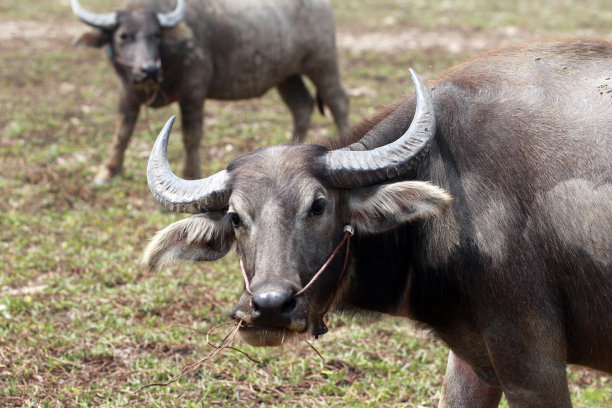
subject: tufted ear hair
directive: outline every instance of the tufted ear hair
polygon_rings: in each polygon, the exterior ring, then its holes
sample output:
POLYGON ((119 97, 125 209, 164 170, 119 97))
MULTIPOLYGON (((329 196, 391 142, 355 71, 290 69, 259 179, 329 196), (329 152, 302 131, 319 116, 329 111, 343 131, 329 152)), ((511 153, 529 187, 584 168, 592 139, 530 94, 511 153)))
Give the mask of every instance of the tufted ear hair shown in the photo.
POLYGON ((150 270, 155 270, 174 260, 203 261, 212 261, 225 256, 230 249, 235 239, 233 229, 226 216, 218 214, 207 213, 194 215, 170 225, 156 234, 146 248, 141 263, 150 270))
POLYGON ((415 219, 432 217, 442 212, 450 205, 451 197, 445 190, 427 182, 419 181, 405 181, 354 189, 349 192, 349 207, 351 223, 355 228, 364 233, 380 233, 415 219))
POLYGON ((93 29, 85 32, 75 39, 72 45, 76 46, 83 45, 96 48, 100 48, 105 45, 110 43, 111 33, 107 30, 97 29, 93 29))

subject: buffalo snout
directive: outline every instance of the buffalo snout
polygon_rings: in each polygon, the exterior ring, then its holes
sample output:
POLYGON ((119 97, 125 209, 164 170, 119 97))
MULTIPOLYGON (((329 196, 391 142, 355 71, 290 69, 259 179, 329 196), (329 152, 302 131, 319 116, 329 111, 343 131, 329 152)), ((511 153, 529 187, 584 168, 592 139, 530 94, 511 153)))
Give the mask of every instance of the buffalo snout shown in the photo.
POLYGON ((140 65, 132 70, 132 82, 136 84, 149 81, 161 82, 162 78, 162 72, 160 64, 155 62, 148 62, 140 65))
POLYGON ((237 305, 231 313, 231 318, 241 322, 241 328, 240 332, 245 340, 252 345, 259 346, 271 346, 280 344, 294 334, 305 332, 308 328, 308 319, 309 303, 305 296, 295 296, 296 291, 292 287, 275 284, 254 288, 252 294, 245 291, 241 297, 237 305))
POLYGON ((160 68, 158 64, 156 63, 144 63, 140 68, 142 72, 151 77, 158 77, 160 73, 160 68))
POLYGON ((298 304, 293 291, 289 290, 284 290, 272 289, 253 294, 250 304, 253 324, 263 326, 288 326, 296 312, 298 304))

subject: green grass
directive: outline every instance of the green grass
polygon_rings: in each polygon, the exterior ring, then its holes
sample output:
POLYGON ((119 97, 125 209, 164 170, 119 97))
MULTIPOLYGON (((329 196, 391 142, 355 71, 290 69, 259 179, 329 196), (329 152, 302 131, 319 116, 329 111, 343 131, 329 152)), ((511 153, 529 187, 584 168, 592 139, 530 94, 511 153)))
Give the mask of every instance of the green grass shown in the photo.
MULTIPOLYGON (((189 363, 205 357, 213 350, 206 342, 206 331, 225 320, 239 295, 242 283, 235 256, 210 264, 181 264, 151 275, 137 266, 144 246, 155 231, 184 216, 162 213, 147 188, 145 177, 146 159, 158 131, 168 117, 179 112, 176 106, 143 112, 126 156, 124 176, 97 190, 89 186, 98 165, 104 160, 114 127, 117 84, 101 50, 71 47, 72 33, 78 25, 66 1, 38 3, 10 0, 0 3, 0 21, 26 25, 32 22, 63 27, 56 36, 24 32, 0 42, 0 287, 0 406, 210 407, 247 406, 311 407, 436 406, 448 351, 441 342, 426 337, 405 320, 388 318, 376 323, 356 317, 331 315, 330 332, 315 342, 323 360, 303 341, 280 349, 254 349, 241 343, 238 347, 260 362, 254 363, 238 352, 227 350, 205 364, 192 375, 165 387, 153 387, 137 392, 143 385, 171 380, 189 363)), ((512 26, 517 38, 532 39, 583 34, 608 37, 612 21, 610 6, 604 0, 558 1, 543 5, 525 1, 504 2, 334 0, 339 34, 358 36, 382 32, 390 42, 405 30, 438 40, 432 44, 380 53, 376 46, 359 50, 344 46, 339 49, 344 83, 351 93, 351 123, 355 123, 374 114, 381 105, 389 104, 411 91, 407 68, 412 66, 425 78, 431 78, 474 53, 473 39, 486 39, 486 48, 514 39, 498 30, 512 26), (449 54, 443 44, 464 35, 460 48, 449 54)), ((289 141, 291 125, 289 115, 274 91, 260 99, 240 102, 207 101, 204 143, 200 151, 205 174, 222 169, 233 157, 263 145, 289 141)), ((588 370, 569 368, 573 403, 579 407, 605 407, 612 399, 611 379, 588 370)), ((333 133, 330 116, 315 115, 310 135, 320 136, 333 133)), ((180 169, 183 153, 179 137, 170 140, 170 162, 180 169)), ((82 2, 96 12, 117 9, 120 1, 82 2)))

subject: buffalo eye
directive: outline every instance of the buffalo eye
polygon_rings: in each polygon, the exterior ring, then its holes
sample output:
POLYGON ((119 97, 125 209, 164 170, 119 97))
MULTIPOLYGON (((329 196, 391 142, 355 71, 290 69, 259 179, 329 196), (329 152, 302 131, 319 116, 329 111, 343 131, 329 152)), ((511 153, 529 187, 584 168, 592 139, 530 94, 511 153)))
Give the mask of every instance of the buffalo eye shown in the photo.
POLYGON ((240 225, 240 218, 237 213, 228 213, 229 217, 232 224, 233 228, 238 228, 240 225))
POLYGON ((119 35, 119 39, 122 41, 126 41, 128 40, 130 36, 129 35, 127 32, 121 32, 119 35))
POLYGON ((323 214, 325 210, 326 204, 326 200, 323 198, 316 198, 312 204, 309 215, 312 216, 319 216, 323 214))

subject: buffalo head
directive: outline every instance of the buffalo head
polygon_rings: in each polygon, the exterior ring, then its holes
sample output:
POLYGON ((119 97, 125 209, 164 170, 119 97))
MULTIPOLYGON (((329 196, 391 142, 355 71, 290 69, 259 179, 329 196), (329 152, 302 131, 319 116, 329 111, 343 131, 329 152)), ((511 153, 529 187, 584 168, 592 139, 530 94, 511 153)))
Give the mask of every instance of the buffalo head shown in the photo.
POLYGON ((185 5, 184 0, 178 0, 174 11, 167 13, 160 13, 145 9, 135 9, 123 10, 112 13, 98 14, 85 10, 77 0, 71 0, 72 11, 81 20, 95 29, 84 34, 77 40, 77 44, 83 44, 94 47, 101 47, 108 44, 108 52, 118 74, 133 84, 142 84, 151 85, 161 82, 162 78, 161 53, 160 46, 164 30, 176 26, 185 18, 185 5))
POLYGON ((223 257, 235 242, 245 278, 245 289, 231 316, 241 322, 241 335, 252 345, 278 345, 293 334, 309 331, 316 336, 326 331, 322 318, 333 302, 341 297, 343 289, 350 285, 351 265, 343 272, 350 233, 345 232, 346 225, 352 226, 357 234, 371 234, 384 231, 414 219, 432 216, 448 206, 450 198, 442 189, 423 181, 396 181, 410 172, 427 150, 435 131, 435 118, 430 94, 416 74, 411 71, 417 94, 416 112, 411 126, 399 139, 385 146, 366 151, 358 144, 332 151, 320 145, 292 144, 263 148, 235 159, 228 168, 205 179, 189 181, 180 179, 170 171, 166 155, 167 144, 173 119, 168 120, 152 150, 147 171, 148 183, 156 199, 169 210, 197 214, 173 224, 158 233, 146 249, 143 261, 150 269, 175 259, 209 261, 223 257))

